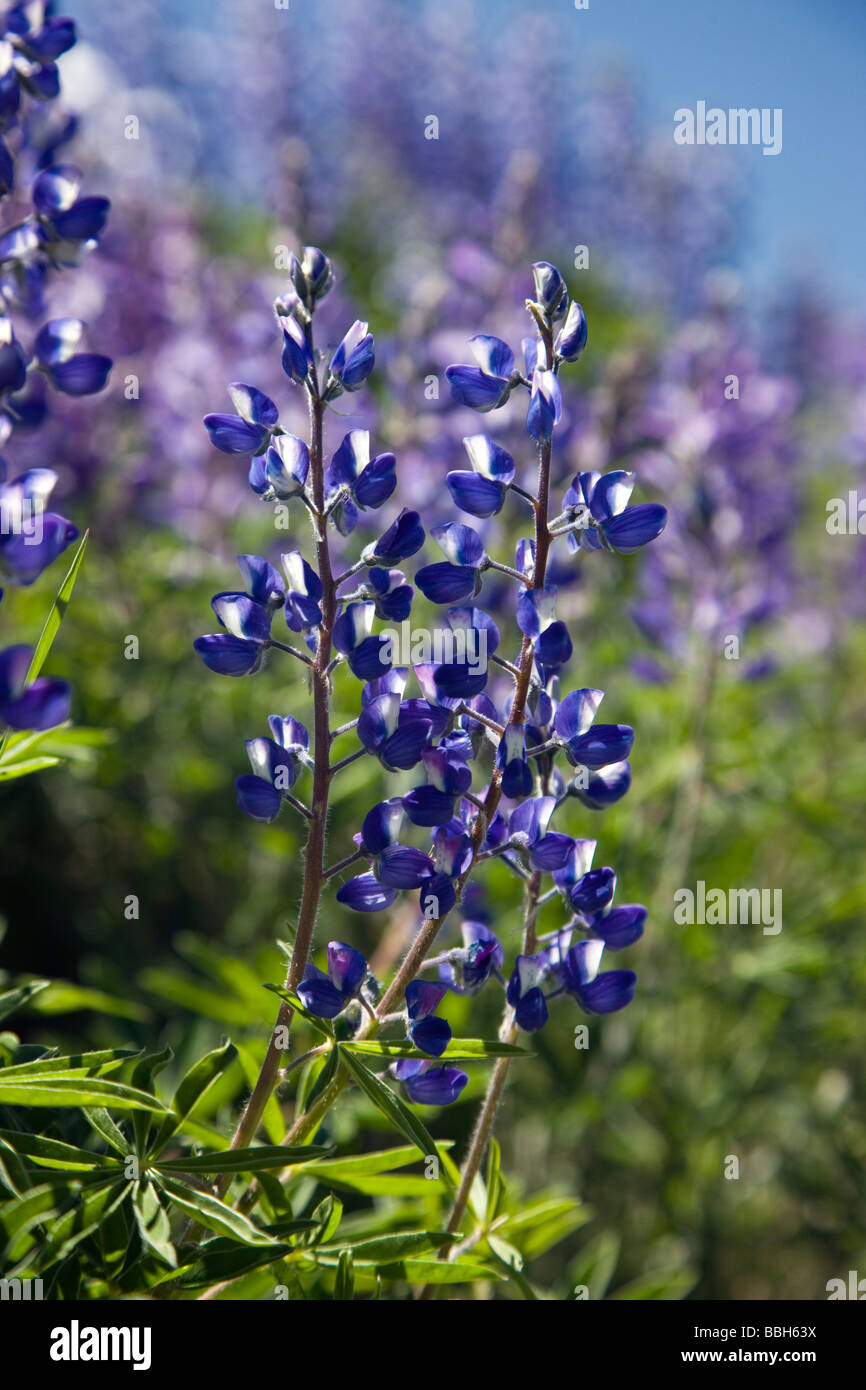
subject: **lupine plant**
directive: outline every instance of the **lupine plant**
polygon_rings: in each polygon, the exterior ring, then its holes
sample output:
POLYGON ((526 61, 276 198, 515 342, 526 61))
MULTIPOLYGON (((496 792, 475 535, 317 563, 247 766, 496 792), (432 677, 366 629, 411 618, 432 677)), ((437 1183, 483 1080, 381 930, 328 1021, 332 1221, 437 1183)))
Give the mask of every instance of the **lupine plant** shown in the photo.
MULTIPOLYGON (((18 336, 16 319, 37 320, 44 314, 46 282, 52 272, 76 266, 97 243, 109 211, 108 199, 81 193, 81 171, 56 160, 57 151, 69 136, 69 125, 52 124, 46 109, 59 92, 58 58, 73 46, 77 37, 72 19, 53 16, 50 4, 4 5, 0 41, 0 198, 11 213, 0 230, 0 446, 5 448, 16 431, 35 431, 46 417, 48 388, 73 398, 99 392, 106 383, 112 360, 82 347, 87 325, 75 318, 53 318, 27 333, 27 348, 18 336), (23 180, 31 185, 22 205, 18 187, 23 180)), ((49 746, 41 735, 67 720, 72 692, 65 682, 39 675, 83 558, 83 539, 35 648, 21 642, 0 649, 0 781, 56 764, 62 740, 49 746)), ((7 462, 0 457, 0 575, 9 585, 30 586, 79 537, 78 528, 62 515, 45 510, 58 476, 50 467, 28 468, 10 480, 7 462)))
MULTIPOLYGON (((232 411, 209 414, 204 423, 215 447, 244 462, 252 492, 268 506, 292 509, 313 535, 305 555, 299 540, 275 565, 263 554, 238 557, 242 585, 211 600, 220 629, 194 642, 206 667, 232 680, 264 679, 277 661, 299 673, 291 701, 245 744, 251 770, 236 776, 237 806, 255 823, 295 815, 305 831, 303 884, 283 984, 267 983, 280 1002, 262 1054, 228 1041, 192 1064, 168 1101, 155 1086, 173 1053, 110 1048, 65 1057, 0 1033, 0 1249, 8 1275, 45 1278, 47 1296, 258 1297, 351 1298, 395 1281, 424 1298, 442 1285, 510 1280, 521 1297, 536 1297, 522 1272, 522 1240, 535 1225, 551 1243, 582 1224, 572 1199, 515 1209, 501 1174, 493 1123, 513 1061, 531 1067, 530 1047, 558 1000, 578 1018, 608 1015, 630 1004, 638 981, 630 968, 602 969, 602 959, 636 944, 645 929, 645 908, 615 902, 616 872, 594 864, 596 840, 571 836, 560 823, 573 806, 590 818, 625 795, 630 783, 631 727, 596 719, 604 693, 590 686, 561 689, 575 645, 557 610, 547 564, 555 546, 572 559, 636 551, 659 535, 667 518, 659 504, 627 505, 636 479, 623 471, 579 475, 554 503, 550 475, 561 404, 560 375, 587 347, 587 322, 553 265, 537 263, 520 366, 509 345, 485 334, 472 341, 476 365, 448 368, 455 398, 486 415, 524 391, 531 467, 484 434, 466 436, 468 468, 449 471, 446 489, 462 513, 480 525, 506 507, 524 508, 532 523, 509 562, 493 557, 489 533, 456 518, 431 530, 444 559, 421 565, 412 585, 398 566, 420 553, 427 537, 417 512, 393 508, 399 471, 393 453, 376 453, 365 431, 329 432, 374 369, 375 343, 366 323, 356 321, 328 351, 314 340, 315 314, 335 277, 326 255, 310 246, 291 262, 291 287, 275 304, 284 375, 306 399, 310 430, 304 440, 283 428, 277 403, 252 384, 231 383, 232 411), (321 955, 316 935, 323 898, 337 883, 336 901, 359 915, 402 911, 412 925, 408 948, 383 971, 350 941, 330 940, 321 955), (362 758, 382 769, 389 795, 369 807, 342 855, 329 853, 329 807, 336 778, 362 758), (471 1069, 489 1064, 492 1074, 461 1170, 421 1116, 461 1100, 471 1069), (352 1089, 410 1143, 381 1153, 333 1153, 333 1119, 352 1089), (443 1215, 390 1217, 355 1236, 334 1188, 424 1193, 443 1215), (481 878, 499 864, 522 893, 522 938, 513 941, 490 925, 481 878), (502 1021, 498 1038, 452 1037, 448 999, 474 1000, 484 991, 501 991, 502 1021), (208 1097, 240 1059, 250 1092, 230 1140, 208 1097), (415 584, 428 603, 445 605, 446 627, 416 630, 406 665, 401 634, 416 602, 415 584), (514 587, 511 614, 500 604, 497 622, 479 605, 491 576, 514 587), (335 723, 337 686, 357 692, 357 717, 335 723), (486 1153, 486 1212, 478 1213, 477 1182, 486 1153), (392 504, 369 540, 360 522, 392 504), (425 1177, 392 1176, 422 1155, 425 1177), (545 904, 560 918, 552 932, 539 931, 545 904), (34 1107, 48 1114, 42 1127, 21 1118, 34 1107), (295 1079, 293 1117, 283 1115, 295 1079), (320 1184, 328 1195, 308 1211, 320 1184)), ((34 980, 0 997, 0 1017, 31 1004, 49 984, 34 980)), ((261 987, 243 966, 255 1018, 261 987)))
POLYGON ((305 667, 312 706, 312 736, 293 710, 271 716, 268 735, 247 740, 252 773, 237 777, 238 804, 253 820, 272 821, 285 806, 307 823, 303 890, 283 997, 267 1056, 232 1142, 244 1148, 254 1141, 267 1102, 281 1076, 293 1011, 319 1021, 345 1018, 346 1041, 328 1033, 331 1078, 289 1131, 289 1144, 307 1140, 349 1081, 360 1084, 393 1108, 358 1053, 392 1059, 390 1073, 411 1103, 442 1106, 457 1098, 468 1077, 452 1063, 475 1056, 498 1059, 454 1202, 447 1231, 457 1233, 520 1033, 542 1028, 552 999, 566 996, 588 1014, 610 1014, 631 1002, 637 978, 630 969, 601 970, 602 955, 630 946, 642 935, 646 913, 640 905, 614 905, 616 873, 592 866, 596 842, 551 828, 555 813, 573 798, 594 811, 614 803, 629 789, 632 729, 595 720, 604 692, 586 686, 561 695, 560 674, 574 652, 568 629, 556 616, 556 590, 546 580, 552 546, 567 545, 575 557, 601 551, 631 553, 660 535, 667 515, 658 503, 627 506, 636 478, 622 470, 575 477, 556 516, 551 497, 551 460, 561 408, 560 369, 578 360, 587 344, 587 320, 554 266, 537 262, 528 310, 535 332, 522 343, 522 366, 507 343, 483 334, 471 342, 477 365, 448 367, 447 377, 456 400, 484 414, 496 410, 517 390, 528 393, 527 429, 538 464, 532 490, 517 483, 518 464, 496 441, 481 433, 465 440, 470 469, 449 471, 446 485, 458 509, 474 518, 490 517, 512 497, 532 514, 533 534, 519 541, 514 566, 488 556, 480 532, 458 519, 432 532, 446 560, 422 567, 415 581, 429 601, 447 605, 446 659, 414 665, 417 693, 409 693, 410 670, 394 661, 393 638, 372 625, 408 618, 414 591, 395 567, 420 551, 426 537, 418 514, 404 508, 378 538, 336 572, 331 537, 352 535, 360 509, 380 509, 398 486, 393 454, 372 455, 367 435, 350 431, 326 461, 325 424, 332 401, 363 386, 374 365, 374 342, 366 323, 355 322, 329 357, 313 343, 314 313, 335 275, 322 252, 308 247, 292 264, 292 292, 276 304, 285 374, 308 398, 311 432, 305 441, 281 430, 277 405, 253 386, 238 382, 228 388, 237 413, 208 415, 204 422, 218 449, 250 457, 249 480, 255 494, 306 509, 313 526, 309 560, 297 549, 282 555, 282 574, 262 556, 238 557, 245 589, 216 594, 212 605, 223 631, 197 639, 195 646, 208 668, 233 678, 257 673, 272 650, 305 667), (344 942, 329 943, 327 974, 310 959, 322 895, 330 879, 366 862, 365 870, 342 882, 336 900, 359 913, 384 911, 403 892, 418 891, 418 932, 388 985, 372 977, 362 953, 344 942), (434 952, 434 943, 459 910, 470 874, 497 859, 507 865, 525 889, 522 945, 505 979, 506 948, 483 922, 463 921, 463 944, 434 952), (416 785, 371 807, 354 839, 356 849, 331 865, 326 858, 329 792, 340 771, 361 757, 375 757, 391 774, 411 773, 416 785), (456 1042, 438 1010, 449 990, 472 993, 497 982, 505 987, 505 1014, 499 1043, 456 1042), (497 570, 513 581, 519 646, 511 660, 500 654, 500 629, 478 603, 487 570, 497 570), (360 682, 360 713, 347 724, 331 727, 332 680, 342 666, 360 682), (535 932, 540 904, 556 895, 564 905, 563 925, 541 940, 535 932), (405 1029, 405 1040, 373 1042, 392 1026, 405 1029), (356 746, 336 759, 333 745, 349 735, 356 746), (273 633, 283 619, 294 643, 273 633))

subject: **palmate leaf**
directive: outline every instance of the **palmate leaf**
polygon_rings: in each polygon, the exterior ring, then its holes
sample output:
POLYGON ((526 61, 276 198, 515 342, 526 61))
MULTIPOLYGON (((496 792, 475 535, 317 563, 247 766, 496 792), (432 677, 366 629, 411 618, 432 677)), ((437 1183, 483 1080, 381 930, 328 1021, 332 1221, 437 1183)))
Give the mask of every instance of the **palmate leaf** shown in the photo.
POLYGON ((167 1211, 160 1200, 160 1194, 153 1183, 136 1183, 132 1204, 134 1216, 141 1240, 146 1249, 159 1260, 173 1269, 177 1267, 177 1254, 171 1240, 170 1222, 167 1211))
MULTIPOLYGON (((344 1062, 353 1078, 368 1097, 388 1120, 416 1145, 424 1157, 438 1156, 435 1143, 425 1126, 397 1095, 386 1086, 355 1056, 341 1048, 344 1062)), ((441 1170, 447 1183, 453 1186, 453 1180, 444 1163, 441 1170)))
POLYGON ((160 1176, 160 1185, 170 1197, 173 1204, 199 1224, 223 1236, 229 1236, 249 1246, 273 1247, 276 1243, 272 1237, 252 1224, 248 1219, 211 1195, 185 1186, 173 1177, 160 1176))

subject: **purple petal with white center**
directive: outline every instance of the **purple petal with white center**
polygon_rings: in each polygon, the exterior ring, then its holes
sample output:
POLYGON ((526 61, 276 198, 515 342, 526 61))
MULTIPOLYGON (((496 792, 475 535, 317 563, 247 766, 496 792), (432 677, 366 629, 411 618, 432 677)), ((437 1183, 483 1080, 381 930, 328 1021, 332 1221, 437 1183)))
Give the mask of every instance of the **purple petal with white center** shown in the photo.
POLYGON ((561 418, 561 390, 558 381, 553 372, 536 369, 533 375, 530 403, 527 415, 527 427, 530 433, 537 442, 541 443, 550 439, 555 426, 561 418))
POLYGON ((478 365, 486 375, 508 379, 513 372, 515 367, 514 355, 509 345, 500 338, 490 335, 476 335, 470 341, 471 351, 478 365))
POLYGON ((368 812, 362 824, 361 839, 364 850, 376 855, 394 842, 402 824, 404 816, 402 798, 394 797, 379 803, 368 812))
POLYGON ((627 505, 637 480, 635 473, 622 470, 614 470, 605 474, 596 482, 591 494, 590 511, 593 517, 600 522, 606 521, 622 512, 627 505))
POLYGON ((366 704, 359 718, 357 729, 359 738, 365 747, 372 750, 378 749, 385 740, 397 730, 400 713, 400 695, 395 692, 376 696, 366 704))
POLYGON ((447 560, 453 565, 479 568, 486 557, 483 541, 474 529, 460 522, 450 522, 444 525, 433 528, 430 533, 447 560))
POLYGON ((225 592, 214 596, 211 603, 214 612, 221 623, 232 636, 254 642, 262 643, 269 638, 271 619, 268 610, 244 593, 225 592))
POLYGON ((592 725, 596 713, 604 696, 604 692, 598 689, 584 688, 572 692, 565 697, 558 707, 554 720, 554 729, 558 736, 567 742, 586 733, 592 725))
POLYGON ((310 462, 309 452, 306 443, 290 434, 274 435, 264 458, 265 479, 277 498, 286 499, 296 494, 302 490, 308 474, 310 462))
POLYGON ((464 436, 463 442, 473 471, 489 480, 505 484, 512 483, 516 469, 513 457, 500 445, 485 435, 464 436))
POLYGON ((228 390, 237 414, 249 423, 269 429, 278 423, 278 410, 273 400, 257 388, 245 383, 236 382, 229 385, 228 390))
POLYGON ((104 388, 113 364, 110 358, 101 354, 87 353, 80 353, 48 369, 48 376, 55 389, 66 395, 80 397, 97 393, 104 388))
POLYGON ((518 625, 523 634, 535 640, 555 619, 557 592, 556 586, 547 588, 524 589, 519 596, 516 613, 518 625))
POLYGON ((556 350, 563 359, 572 363, 578 360, 588 341, 588 327, 586 317, 581 305, 576 301, 572 301, 566 318, 556 343, 556 350))

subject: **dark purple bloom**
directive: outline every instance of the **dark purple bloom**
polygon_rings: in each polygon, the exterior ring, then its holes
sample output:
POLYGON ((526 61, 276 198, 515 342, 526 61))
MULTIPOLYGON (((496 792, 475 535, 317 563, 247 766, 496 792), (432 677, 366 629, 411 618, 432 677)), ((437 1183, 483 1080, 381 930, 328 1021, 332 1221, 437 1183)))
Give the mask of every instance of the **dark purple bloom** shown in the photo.
POLYGON ((404 508, 397 518, 379 540, 367 547, 362 555, 368 565, 391 565, 409 557, 418 551, 424 543, 425 535, 418 513, 404 508))
POLYGON ((457 1100, 468 1081, 468 1075, 456 1068, 408 1058, 393 1064, 392 1073, 403 1085, 408 1099, 417 1104, 440 1106, 450 1104, 457 1100))
POLYGON ((343 390, 353 392, 361 387, 371 372, 375 361, 374 340, 366 322, 355 321, 335 351, 330 363, 326 399, 331 399, 343 390))
POLYGON ((460 925, 464 946, 449 952, 447 961, 439 965, 439 979, 457 994, 476 994, 492 973, 500 971, 505 961, 505 952, 497 937, 484 922, 467 920, 460 925))
POLYGON ((64 394, 77 397, 96 393, 104 389, 112 364, 111 359, 103 355, 76 351, 87 326, 81 320, 70 318, 50 320, 39 330, 34 345, 35 359, 40 369, 56 389, 64 394))
POLYGON ((517 1024, 523 1031, 538 1031, 548 1020, 548 1008, 541 984, 547 973, 547 964, 543 956, 529 956, 519 955, 507 987, 507 1001, 514 1010, 517 1024))
POLYGON ((68 718, 71 696, 70 688, 64 681, 45 677, 38 677, 27 686, 26 681, 33 654, 31 647, 22 644, 0 649, 0 724, 16 730, 43 731, 57 726, 68 718))
POLYGON ((503 405, 516 382, 514 355, 509 346, 500 339, 489 335, 478 335, 469 341, 478 367, 452 365, 446 368, 446 375, 454 398, 460 403, 484 413, 503 405))
POLYGON ((407 985, 405 995, 409 1022, 408 1035, 418 1049, 434 1057, 441 1056, 453 1035, 447 1021, 434 1016, 436 1009, 448 991, 447 984, 415 980, 407 985))
POLYGON ((332 940, 328 945, 328 970, 327 975, 310 962, 306 966, 303 979, 297 988, 297 993, 306 1010, 320 1017, 335 1018, 356 995, 367 973, 367 963, 362 954, 350 946, 332 940))

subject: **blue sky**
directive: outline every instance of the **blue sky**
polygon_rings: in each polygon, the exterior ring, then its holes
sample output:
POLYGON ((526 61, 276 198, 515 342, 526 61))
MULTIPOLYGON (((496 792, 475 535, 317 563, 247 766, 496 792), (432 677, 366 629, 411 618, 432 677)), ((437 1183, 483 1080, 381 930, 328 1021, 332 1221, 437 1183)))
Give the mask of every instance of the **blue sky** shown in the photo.
MULTIPOLYGON (((589 0, 589 10, 574 15, 574 22, 582 26, 584 56, 616 51, 643 82, 648 117, 662 129, 673 126, 673 110, 704 100, 719 107, 782 107, 784 146, 778 158, 764 157, 757 148, 738 148, 736 155, 743 163, 751 196, 748 232, 742 251, 746 279, 758 286, 788 270, 811 271, 843 302, 866 304, 866 194, 863 99, 866 74, 866 3, 862 0, 589 0)), ((569 10, 573 0, 553 0, 569 10)))

